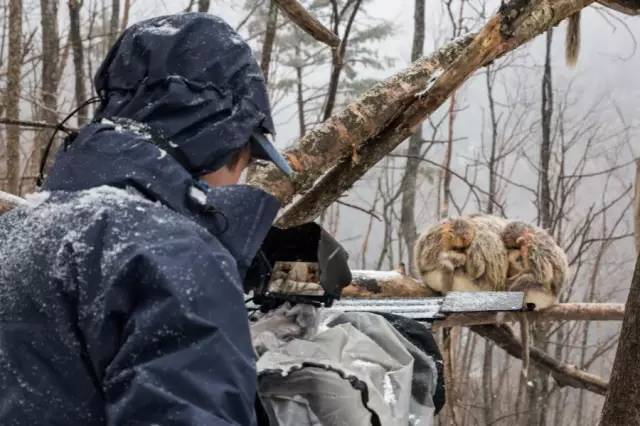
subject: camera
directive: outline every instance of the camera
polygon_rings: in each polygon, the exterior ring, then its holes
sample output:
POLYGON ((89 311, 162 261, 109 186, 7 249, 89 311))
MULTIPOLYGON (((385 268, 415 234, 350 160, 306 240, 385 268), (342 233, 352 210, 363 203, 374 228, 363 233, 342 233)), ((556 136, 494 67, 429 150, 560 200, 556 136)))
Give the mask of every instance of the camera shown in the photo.
POLYGON ((245 277, 244 286, 245 293, 253 292, 253 302, 264 312, 274 309, 286 302, 301 303, 330 307, 335 299, 339 299, 343 288, 351 283, 352 278, 348 263, 348 254, 340 244, 317 223, 307 223, 302 225, 285 229, 273 227, 269 232, 253 261, 245 277))

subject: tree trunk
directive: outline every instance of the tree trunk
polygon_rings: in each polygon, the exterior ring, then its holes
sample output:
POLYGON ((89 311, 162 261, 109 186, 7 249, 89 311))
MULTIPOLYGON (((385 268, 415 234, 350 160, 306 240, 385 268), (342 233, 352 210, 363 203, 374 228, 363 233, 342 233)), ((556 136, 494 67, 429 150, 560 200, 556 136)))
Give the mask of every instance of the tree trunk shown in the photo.
POLYGON ((111 11, 110 24, 108 38, 108 47, 111 48, 115 42, 119 33, 119 29, 120 27, 119 23, 120 9, 120 0, 112 0, 112 6, 111 11))
MULTIPOLYGON (((421 125, 409 141, 407 162, 401 185, 402 190, 401 209, 400 227, 407 249, 408 270, 412 273, 413 269, 413 250, 417 237, 417 229, 415 217, 415 208, 417 185, 417 176, 420 162, 419 159, 423 144, 422 127, 421 125)), ((414 33, 411 57, 412 62, 416 61, 423 55, 425 36, 425 0, 415 0, 414 19, 414 33)))
MULTIPOLYGON (((84 65, 84 50, 81 37, 80 16, 80 10, 82 6, 82 0, 69 0, 68 5, 70 21, 70 40, 73 54, 75 86, 75 101, 77 108, 87 100, 84 65)), ((87 111, 83 109, 78 112, 77 119, 79 128, 87 122, 87 111)))
MULTIPOLYGON (((340 45, 337 49, 333 49, 331 73, 323 117, 323 120, 327 120, 332 116, 336 101, 340 78, 344 63, 347 44, 356 14, 360 8, 361 0, 356 0, 347 23, 340 45)), ((337 35, 339 26, 339 19, 341 18, 334 13, 335 26, 334 31, 337 35)))
MULTIPOLYGON (((57 95, 60 74, 58 68, 60 57, 59 51, 58 0, 41 0, 42 52, 41 85, 41 105, 39 109, 39 120, 46 123, 55 124, 58 118, 57 109, 57 95)), ((48 141, 53 131, 43 130, 36 135, 35 144, 30 160, 29 174, 34 176, 38 173, 41 160, 48 141)), ((27 193, 31 191, 34 187, 30 184, 26 189, 27 193)))
MULTIPOLYGON (((552 148, 551 129, 553 114, 553 92, 551 66, 551 52, 553 29, 548 29, 546 37, 546 49, 544 69, 542 83, 541 120, 542 132, 542 140, 540 144, 540 161, 538 183, 539 190, 538 203, 538 221, 543 228, 552 232, 552 203, 550 178, 550 163, 552 148)), ((545 413, 544 406, 546 399, 545 393, 547 386, 548 373, 534 367, 531 371, 531 384, 528 388, 527 409, 526 417, 528 426, 537 426, 544 423, 545 413)), ((531 334, 534 346, 546 349, 547 334, 545 325, 535 325, 531 334)))
POLYGON ((489 176, 489 197, 486 211, 489 214, 494 214, 497 201, 497 154, 498 132, 498 120, 495 109, 495 102, 493 92, 493 73, 492 66, 488 64, 486 71, 486 82, 491 124, 491 144, 488 168, 489 176))
POLYGON ((493 379, 493 344, 489 341, 485 339, 484 343, 483 366, 482 383, 483 411, 484 423, 488 425, 492 423, 494 416, 493 379))
POLYGON ((609 389, 602 412, 601 426, 623 426, 640 424, 640 368, 637 368, 640 364, 640 258, 639 256, 636 266, 630 290, 625 309, 625 315, 620 334, 618 346, 611 376, 609 389))
POLYGON ((278 10, 274 1, 272 0, 270 2, 264 41, 261 56, 261 66, 266 83, 268 81, 270 64, 277 28, 277 22, 278 10))
POLYGON ((201 12, 207 13, 209 12, 210 4, 210 0, 198 0, 198 11, 201 12))
POLYGON ((634 227, 636 253, 640 256, 640 160, 637 160, 636 163, 635 192, 635 206, 634 210, 635 214, 634 227))
POLYGON ((550 185, 550 163, 552 147, 551 134, 551 122, 553 115, 553 94, 551 64, 551 50, 553 31, 551 28, 547 33, 546 46, 546 53, 542 86, 541 118, 542 134, 542 139, 540 147, 540 159, 539 192, 538 202, 539 208, 539 224, 545 229, 552 233, 552 212, 551 214, 552 205, 550 185))
POLYGON ((125 0, 123 13, 123 17, 121 23, 120 32, 122 32, 128 27, 128 23, 130 14, 131 4, 131 0, 125 0))
POLYGON ((304 107, 305 105, 304 97, 303 76, 303 68, 302 63, 301 50, 299 44, 295 47, 296 57, 296 65, 295 69, 296 73, 296 81, 297 103, 298 113, 299 131, 300 137, 304 136, 306 132, 305 111, 304 107))
MULTIPOLYGON (((22 48, 22 0, 9 0, 9 39, 6 96, 5 104, 7 118, 12 119, 19 119, 19 111, 21 84, 21 69, 23 57, 22 48)), ((7 143, 7 189, 10 193, 18 195, 20 186, 20 126, 8 126, 6 131, 7 143)))

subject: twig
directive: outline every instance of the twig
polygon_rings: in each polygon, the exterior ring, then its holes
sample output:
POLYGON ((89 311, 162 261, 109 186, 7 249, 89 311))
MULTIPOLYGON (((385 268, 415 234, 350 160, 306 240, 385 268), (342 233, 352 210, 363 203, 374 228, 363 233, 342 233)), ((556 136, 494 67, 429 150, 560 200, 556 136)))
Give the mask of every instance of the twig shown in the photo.
POLYGON ((274 0, 277 6, 297 25, 315 39, 333 48, 340 46, 340 40, 337 35, 328 29, 305 9, 297 0, 274 0))
POLYGON ((353 204, 338 200, 337 204, 354 209, 371 216, 377 220, 377 221, 381 222, 381 221, 380 217, 376 214, 375 213, 373 209, 368 210, 359 206, 353 204))
MULTIPOLYGON (((535 364, 541 369, 549 372, 554 378, 559 386, 569 386, 577 388, 581 388, 601 395, 605 395, 608 388, 608 383, 600 377, 587 372, 583 371, 572 365, 563 363, 555 359, 543 351, 535 347, 529 347, 531 362, 535 364)), ((512 356, 521 359, 522 353, 521 343, 505 325, 498 326, 488 325, 478 325, 471 327, 471 330, 495 343, 512 356)))
POLYGON ((0 117, 0 123, 9 126, 17 126, 26 127, 34 129, 59 129, 65 132, 72 132, 78 129, 71 128, 64 126, 59 126, 58 124, 39 121, 18 120, 0 117))

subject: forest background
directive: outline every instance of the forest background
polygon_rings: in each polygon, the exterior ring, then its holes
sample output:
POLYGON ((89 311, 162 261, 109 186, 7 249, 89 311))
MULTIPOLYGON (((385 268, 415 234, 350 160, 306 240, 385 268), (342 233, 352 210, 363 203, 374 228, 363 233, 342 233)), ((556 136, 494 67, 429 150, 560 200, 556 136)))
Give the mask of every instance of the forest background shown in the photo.
MULTIPOLYGON (((636 256, 633 240, 635 159, 640 156, 640 85, 635 77, 640 66, 637 40, 640 35, 640 19, 623 15, 596 4, 582 11, 582 47, 576 68, 566 67, 564 56, 565 23, 480 70, 422 125, 421 130, 378 163, 350 190, 318 218, 347 247, 352 268, 386 270, 404 265, 411 271, 413 244, 419 232, 444 216, 483 212, 529 221, 548 229, 568 253, 573 276, 560 297, 563 302, 625 302, 636 256)), ((294 26, 269 0, 156 1, 146 0, 0 0, 0 116, 56 123, 93 94, 92 74, 122 29, 145 18, 188 10, 210 12, 227 20, 251 44, 266 73, 276 122, 278 147, 285 148, 376 83, 407 67, 412 61, 469 32, 479 30, 498 9, 499 0, 306 0, 304 5, 343 40, 344 55, 338 55, 294 26)), ((519 375, 520 363, 476 335, 462 329, 455 336, 455 387, 448 396, 451 409, 441 416, 441 424, 526 424, 581 425, 596 424, 605 398, 582 389, 562 388, 542 373, 525 382, 519 375)), ((620 324, 566 321, 536 329, 535 343, 559 360, 609 378, 620 324)), ((34 130, 14 125, 0 127, 0 189, 16 194, 33 192, 40 161, 52 130, 34 130)), ((66 124, 74 128, 89 120, 93 112, 91 105, 66 124)))

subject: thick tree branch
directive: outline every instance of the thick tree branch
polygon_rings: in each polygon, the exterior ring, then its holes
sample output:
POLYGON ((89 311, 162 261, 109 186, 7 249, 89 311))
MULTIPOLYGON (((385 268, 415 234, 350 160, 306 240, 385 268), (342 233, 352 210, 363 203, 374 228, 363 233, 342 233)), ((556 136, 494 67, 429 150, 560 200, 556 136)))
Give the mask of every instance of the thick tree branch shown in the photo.
MULTIPOLYGON (((519 321, 519 317, 526 316, 529 322, 565 321, 575 320, 596 321, 622 321, 624 316, 624 304, 618 303, 561 303, 541 311, 500 313, 492 312, 486 312, 451 314, 445 319, 434 322, 434 328, 494 324, 519 321)), ((419 281, 399 271, 385 271, 362 270, 353 272, 353 282, 343 290, 342 297, 347 298, 367 299, 436 297, 439 295, 419 281)))
POLYGON ((517 322, 521 316, 526 316, 529 322, 567 321, 572 320, 599 321, 622 321, 624 314, 624 305, 617 303, 563 303, 548 308, 542 311, 503 314, 488 312, 449 315, 446 319, 434 323, 435 328, 459 326, 471 326, 478 325, 495 324, 507 322, 517 322))
POLYGON ((297 25, 315 39, 333 48, 340 46, 340 40, 337 35, 328 29, 305 9, 297 0, 274 0, 275 4, 297 25))
POLYGON ((395 271, 352 271, 353 277, 353 282, 342 290, 342 297, 347 298, 353 298, 372 299, 396 297, 400 298, 405 297, 410 298, 433 297, 438 295, 421 282, 405 274, 395 271))
POLYGON ((374 87, 360 99, 310 132, 286 153, 297 174, 293 182, 289 182, 275 170, 265 166, 252 175, 251 182, 265 188, 287 204, 296 193, 305 193, 286 210, 279 224, 286 226, 310 220, 348 188, 379 160, 414 132, 418 125, 435 110, 477 69, 519 46, 590 4, 593 0, 557 0, 540 2, 517 0, 507 4, 489 21, 481 32, 453 42, 434 55, 416 62, 407 70, 374 87))

